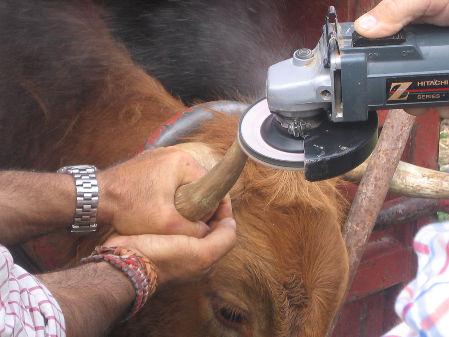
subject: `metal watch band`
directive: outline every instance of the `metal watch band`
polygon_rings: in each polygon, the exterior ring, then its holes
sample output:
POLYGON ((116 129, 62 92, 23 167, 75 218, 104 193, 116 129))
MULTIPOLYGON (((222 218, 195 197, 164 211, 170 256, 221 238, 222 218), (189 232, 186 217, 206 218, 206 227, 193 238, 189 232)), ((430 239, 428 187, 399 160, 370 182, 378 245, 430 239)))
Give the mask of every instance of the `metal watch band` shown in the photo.
POLYGON ((97 225, 96 220, 99 195, 99 190, 95 172, 97 167, 89 165, 79 165, 77 166, 69 166, 63 167, 58 170, 58 173, 63 173, 70 174, 74 177, 76 192, 76 207, 73 222, 71 226, 70 231, 74 233, 82 233, 93 232, 97 230, 97 225))

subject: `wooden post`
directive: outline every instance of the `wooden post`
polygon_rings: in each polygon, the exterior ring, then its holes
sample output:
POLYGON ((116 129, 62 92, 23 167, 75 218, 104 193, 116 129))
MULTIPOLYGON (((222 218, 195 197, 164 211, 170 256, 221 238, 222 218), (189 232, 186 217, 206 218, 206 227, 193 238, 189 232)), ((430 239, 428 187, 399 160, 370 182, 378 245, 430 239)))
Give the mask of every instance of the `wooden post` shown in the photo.
MULTIPOLYGON (((382 207, 385 198, 388 192, 390 182, 394 174, 409 136, 415 120, 415 116, 409 115, 403 110, 391 110, 389 113, 384 125, 377 145, 369 161, 364 175, 360 183, 345 224, 343 230, 343 234, 348 251, 350 272, 347 293, 349 290, 364 251, 365 246, 374 226, 377 217, 382 207)), ((327 335, 331 336, 339 315, 337 313, 336 317, 331 325, 327 335)), ((343 306, 344 300, 340 305, 343 306)))

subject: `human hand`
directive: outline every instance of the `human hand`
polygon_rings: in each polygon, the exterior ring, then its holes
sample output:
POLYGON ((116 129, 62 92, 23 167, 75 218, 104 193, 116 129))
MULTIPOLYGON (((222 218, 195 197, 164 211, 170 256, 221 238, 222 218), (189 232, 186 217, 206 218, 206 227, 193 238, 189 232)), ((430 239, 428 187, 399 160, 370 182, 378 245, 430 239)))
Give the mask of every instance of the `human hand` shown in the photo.
MULTIPOLYGON (((403 27, 412 22, 421 23, 427 23, 442 26, 449 26, 449 0, 383 0, 373 9, 359 18, 354 23, 354 27, 357 32, 369 38, 378 38, 388 36, 400 31, 403 27)), ((442 118, 446 118, 449 114, 449 107, 437 107, 436 109, 442 118)), ((427 108, 413 108, 406 111, 413 115, 420 115, 427 111, 427 108)))
MULTIPOLYGON (((203 222, 193 222, 186 219, 177 212, 174 203, 175 192, 180 185, 187 184, 200 178, 205 173, 205 169, 201 166, 188 153, 173 147, 168 147, 145 152, 128 161, 98 173, 98 179, 100 187, 100 198, 98 210, 98 219, 100 223, 110 223, 119 234, 127 235, 144 234, 168 234, 188 235, 196 237, 202 237, 209 231, 209 227, 203 222)), ((223 203, 230 207, 230 201, 228 197, 223 203)))
POLYGON ((427 23, 442 26, 449 26, 449 0, 383 0, 373 9, 355 21, 354 26, 358 33, 369 38, 378 38, 388 36, 397 32, 411 22, 422 23, 427 23))
POLYGON ((108 239, 103 245, 110 247, 124 247, 133 251, 142 256, 146 257, 156 265, 158 277, 158 284, 164 284, 168 282, 189 280, 198 278, 206 274, 217 261, 233 248, 236 240, 236 225, 232 217, 231 205, 223 202, 209 223, 211 231, 202 238, 195 238, 190 236, 178 235, 149 235, 115 236, 108 239))

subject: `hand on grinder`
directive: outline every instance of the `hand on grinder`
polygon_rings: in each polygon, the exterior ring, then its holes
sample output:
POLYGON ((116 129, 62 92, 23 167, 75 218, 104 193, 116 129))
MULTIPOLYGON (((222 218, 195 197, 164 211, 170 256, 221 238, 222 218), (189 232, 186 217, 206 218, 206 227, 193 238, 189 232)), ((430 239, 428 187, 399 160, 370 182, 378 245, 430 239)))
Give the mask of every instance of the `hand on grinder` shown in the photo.
MULTIPOLYGON (((443 26, 449 26, 449 0, 383 0, 373 9, 356 20, 354 25, 357 32, 369 38, 378 38, 388 36, 400 31, 403 27, 412 22, 419 23, 425 23, 443 26)), ((449 116, 449 107, 441 107, 437 109, 443 117, 449 116)), ((417 115, 424 113, 427 109, 418 109, 417 108, 407 110, 410 114, 417 115)))
POLYGON ((373 9, 356 20, 354 25, 357 32, 369 38, 378 38, 388 36, 397 32, 408 24, 413 22, 418 23, 425 23, 443 26, 449 26, 449 0, 383 0, 373 9))

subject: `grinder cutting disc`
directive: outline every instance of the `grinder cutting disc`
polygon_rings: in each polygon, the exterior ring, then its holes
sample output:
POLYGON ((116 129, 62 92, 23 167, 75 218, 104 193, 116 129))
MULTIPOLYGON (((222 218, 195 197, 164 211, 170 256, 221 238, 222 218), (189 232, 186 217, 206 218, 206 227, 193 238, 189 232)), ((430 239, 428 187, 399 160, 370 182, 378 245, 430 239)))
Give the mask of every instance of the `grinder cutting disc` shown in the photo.
POLYGON ((327 179, 340 175, 356 167, 368 158, 376 144, 378 124, 376 112, 371 111, 366 122, 335 123, 330 121, 323 114, 321 123, 315 128, 305 131, 302 138, 294 137, 281 128, 273 114, 270 113, 266 98, 254 104, 242 115, 239 126, 239 143, 244 152, 257 161, 276 168, 298 170, 304 169, 304 173, 307 180, 312 181, 327 179))

